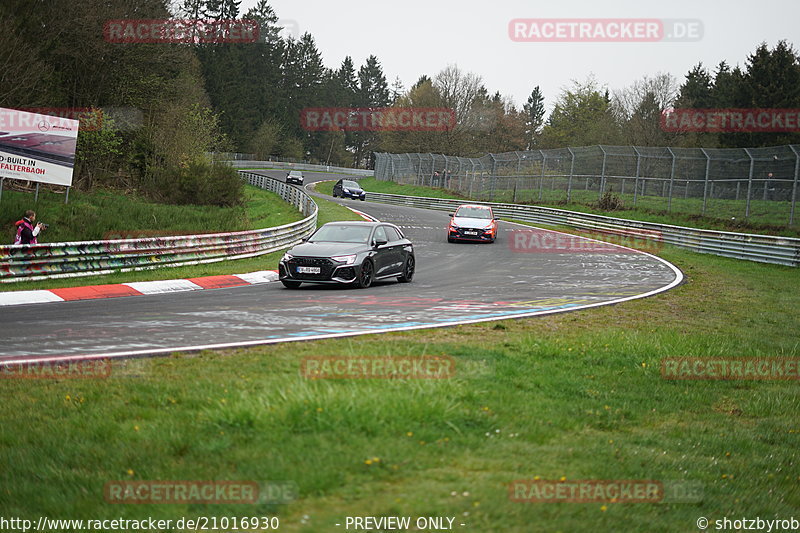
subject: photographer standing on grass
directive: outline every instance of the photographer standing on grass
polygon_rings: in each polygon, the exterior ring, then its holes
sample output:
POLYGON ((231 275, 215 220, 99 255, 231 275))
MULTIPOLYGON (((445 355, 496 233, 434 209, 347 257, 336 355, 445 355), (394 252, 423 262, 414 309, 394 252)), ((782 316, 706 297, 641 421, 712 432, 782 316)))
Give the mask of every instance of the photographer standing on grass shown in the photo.
POLYGON ((23 218, 15 223, 17 230, 16 236, 14 244, 38 244, 37 238, 38 234, 47 227, 41 223, 37 223, 34 228, 33 222, 34 224, 36 217, 36 213, 31 210, 27 210, 23 218))

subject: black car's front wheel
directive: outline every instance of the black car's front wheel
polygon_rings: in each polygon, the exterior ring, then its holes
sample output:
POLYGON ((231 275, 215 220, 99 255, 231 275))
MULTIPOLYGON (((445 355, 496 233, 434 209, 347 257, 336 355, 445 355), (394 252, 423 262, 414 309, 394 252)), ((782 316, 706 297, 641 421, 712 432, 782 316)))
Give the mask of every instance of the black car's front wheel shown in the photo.
POLYGON ((365 259, 361 267, 359 275, 355 282, 355 286, 358 288, 368 288, 372 283, 374 276, 374 268, 371 260, 365 259))
POLYGON ((414 275, 415 267, 415 260, 413 255, 409 255, 406 261, 403 271, 402 275, 397 278, 399 282, 408 283, 412 281, 414 275))
POLYGON ((286 288, 293 289, 299 288, 301 286, 301 282, 289 280, 281 280, 281 282, 286 288))

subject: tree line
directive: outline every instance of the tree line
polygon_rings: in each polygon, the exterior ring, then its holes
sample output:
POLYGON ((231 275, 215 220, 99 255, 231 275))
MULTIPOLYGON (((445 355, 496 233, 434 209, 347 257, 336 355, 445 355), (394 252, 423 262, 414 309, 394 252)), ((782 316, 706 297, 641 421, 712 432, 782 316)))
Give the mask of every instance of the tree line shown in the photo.
POLYGON ((670 74, 647 75, 628 87, 612 92, 591 77, 564 87, 552 104, 549 116, 539 85, 519 108, 510 97, 488 90, 480 76, 449 64, 436 74, 422 75, 407 89, 398 78, 389 84, 379 59, 371 54, 360 67, 348 56, 335 68, 327 68, 312 35, 283 36, 278 16, 266 0, 243 13, 240 0, 137 0, 84 0, 67 5, 61 0, 4 0, 0 5, 0 107, 18 108, 41 107, 92 108, 102 114, 102 128, 83 129, 79 136, 74 184, 84 188, 103 186, 138 189, 161 201, 231 205, 242 200, 236 174, 211 164, 206 153, 234 151, 252 153, 259 158, 293 158, 346 166, 371 167, 373 152, 430 152, 473 157, 492 152, 600 144, 725 147, 798 143, 798 134, 774 133, 743 134, 669 133, 660 128, 660 115, 666 108, 800 107, 800 57, 786 40, 771 49, 765 43, 747 57, 743 68, 722 62, 711 71, 699 63, 680 82, 670 74), (256 42, 239 43, 127 44, 109 42, 102 37, 105 22, 116 19, 165 19, 172 18, 247 19, 256 21, 260 30, 256 42), (298 116, 307 107, 386 107, 390 106, 443 107, 453 109, 456 121, 449 131, 358 132, 354 131, 313 132, 304 130, 298 116), (110 109, 135 110, 132 123, 113 114, 110 109))

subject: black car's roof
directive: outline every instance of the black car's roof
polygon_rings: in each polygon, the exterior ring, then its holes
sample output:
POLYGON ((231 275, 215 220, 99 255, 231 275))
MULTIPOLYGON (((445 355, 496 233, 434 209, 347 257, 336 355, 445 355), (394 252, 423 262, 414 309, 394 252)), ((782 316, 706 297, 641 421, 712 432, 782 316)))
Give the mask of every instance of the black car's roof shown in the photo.
POLYGON ((323 225, 323 226, 334 225, 345 225, 366 226, 371 227, 381 225, 388 225, 393 226, 393 224, 384 222, 362 221, 333 221, 335 222, 330 222, 323 225))

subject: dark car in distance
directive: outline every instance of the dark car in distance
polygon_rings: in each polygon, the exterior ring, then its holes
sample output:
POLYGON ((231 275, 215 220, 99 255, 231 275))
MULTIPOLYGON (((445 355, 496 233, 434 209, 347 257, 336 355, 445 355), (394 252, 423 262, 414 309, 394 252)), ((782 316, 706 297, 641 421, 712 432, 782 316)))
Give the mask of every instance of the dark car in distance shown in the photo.
POLYGON ((286 179, 286 184, 293 183, 300 185, 303 185, 304 179, 302 172, 296 170, 292 170, 287 174, 286 179))
POLYGON ((411 282, 415 272, 415 259, 413 245, 395 225, 379 222, 331 222, 322 226, 308 239, 287 251, 279 262, 279 279, 286 288, 297 288, 303 283, 342 284, 362 288, 368 288, 374 281, 395 278, 402 282, 411 282))
POLYGON ((332 196, 337 197, 357 199, 364 201, 365 199, 365 192, 356 181, 344 179, 340 179, 333 187, 332 196))

